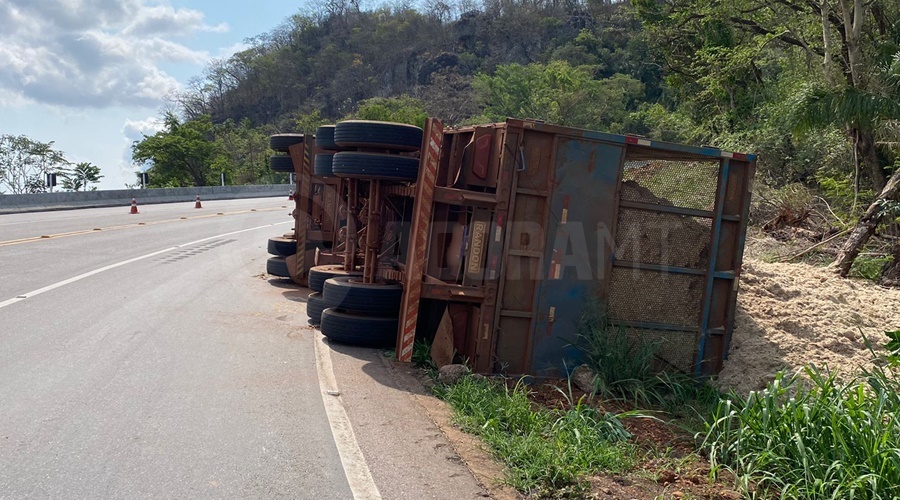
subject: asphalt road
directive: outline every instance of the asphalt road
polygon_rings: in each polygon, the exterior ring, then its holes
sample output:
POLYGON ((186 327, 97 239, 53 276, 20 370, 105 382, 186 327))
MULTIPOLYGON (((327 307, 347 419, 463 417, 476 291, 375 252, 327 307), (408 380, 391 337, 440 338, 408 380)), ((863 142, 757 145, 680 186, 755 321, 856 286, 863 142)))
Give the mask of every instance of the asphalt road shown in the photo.
POLYGON ((397 385, 376 351, 347 347, 317 352, 321 336, 305 324, 305 291, 265 275, 266 239, 290 231, 292 204, 281 198, 206 202, 201 210, 185 204, 143 206, 139 215, 130 215, 127 207, 0 216, 0 499, 41 498, 449 498, 472 498, 485 495, 444 438, 397 385), (322 352, 335 367, 332 396, 322 390, 322 352), (371 488, 359 490, 351 479, 359 469, 368 474, 371 488), (347 439, 349 426, 334 422, 335 407, 354 425, 347 439), (339 403, 325 409, 333 395, 339 403), (427 447, 409 438, 427 439, 427 447), (354 448, 362 460, 353 464, 354 448))

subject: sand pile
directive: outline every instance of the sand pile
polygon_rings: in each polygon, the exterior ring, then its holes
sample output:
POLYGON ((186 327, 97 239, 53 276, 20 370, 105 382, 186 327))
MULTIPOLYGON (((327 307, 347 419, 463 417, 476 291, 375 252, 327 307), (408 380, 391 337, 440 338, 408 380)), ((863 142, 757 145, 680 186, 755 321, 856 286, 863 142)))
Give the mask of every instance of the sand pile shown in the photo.
POLYGON ((871 282, 841 279, 826 269, 803 264, 771 264, 748 258, 744 264, 734 333, 730 354, 717 383, 722 389, 731 388, 743 393, 763 388, 779 369, 792 371, 806 364, 815 363, 851 376, 862 366, 872 364, 872 355, 865 347, 860 331, 880 348, 887 340, 883 332, 900 329, 900 290, 883 288, 871 282))

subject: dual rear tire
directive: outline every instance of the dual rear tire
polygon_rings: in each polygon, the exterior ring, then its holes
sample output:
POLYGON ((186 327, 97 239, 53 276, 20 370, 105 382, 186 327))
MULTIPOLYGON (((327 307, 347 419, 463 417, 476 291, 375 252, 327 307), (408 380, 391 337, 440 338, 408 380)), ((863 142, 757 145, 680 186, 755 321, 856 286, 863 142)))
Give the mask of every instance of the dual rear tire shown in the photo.
MULTIPOLYGON (((308 300, 307 309, 311 324, 319 324, 323 335, 335 342, 371 347, 389 347, 395 344, 403 287, 397 283, 380 282, 373 284, 362 283, 357 276, 339 276, 323 280, 323 291, 311 294, 308 300)), ((314 274, 317 281, 325 272, 310 270, 310 287, 314 286, 314 274)))

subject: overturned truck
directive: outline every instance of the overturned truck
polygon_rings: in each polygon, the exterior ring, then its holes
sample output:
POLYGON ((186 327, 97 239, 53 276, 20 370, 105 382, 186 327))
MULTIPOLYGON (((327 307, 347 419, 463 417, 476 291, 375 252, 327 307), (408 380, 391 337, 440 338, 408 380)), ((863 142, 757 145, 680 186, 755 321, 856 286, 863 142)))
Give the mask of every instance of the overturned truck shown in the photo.
POLYGON ((555 376, 578 363, 578 324, 587 308, 601 303, 607 321, 635 341, 654 342, 660 368, 701 375, 718 373, 727 354, 733 323, 756 156, 557 126, 524 120, 445 130, 438 119, 428 119, 424 130, 405 125, 353 120, 318 129, 317 135, 290 147, 297 178, 297 255, 288 259, 292 278, 314 290, 307 307, 310 318, 332 340, 368 345, 395 346, 400 361, 410 361, 415 340, 438 343, 477 372, 555 376))

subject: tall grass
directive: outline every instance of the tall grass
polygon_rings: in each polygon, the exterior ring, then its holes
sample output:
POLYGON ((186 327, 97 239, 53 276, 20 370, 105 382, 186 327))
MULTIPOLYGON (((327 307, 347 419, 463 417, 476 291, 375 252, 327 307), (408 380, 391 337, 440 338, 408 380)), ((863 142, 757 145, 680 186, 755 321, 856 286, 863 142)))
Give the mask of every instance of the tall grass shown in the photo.
POLYGON ((629 400, 642 404, 652 398, 652 387, 659 382, 652 369, 657 347, 654 343, 643 341, 640 336, 629 337, 624 327, 613 323, 609 320, 605 305, 598 303, 592 303, 587 306, 577 328, 577 339, 573 344, 582 352, 586 363, 596 375, 596 392, 604 396, 629 400))
POLYGON ((788 498, 809 499, 830 498, 883 499, 900 497, 900 421, 896 418, 900 405, 900 385, 892 370, 879 368, 849 383, 841 383, 834 374, 810 366, 792 376, 779 375, 764 391, 751 393, 746 399, 733 395, 722 400, 709 421, 702 446, 708 453, 714 469, 730 469, 747 489, 788 498))
POLYGON ((511 388, 501 382, 466 376, 456 385, 439 387, 438 394, 453 407, 456 422, 466 431, 480 436, 496 457, 508 465, 509 483, 521 491, 536 497, 557 497, 582 494, 585 486, 581 480, 584 475, 601 471, 622 472, 635 463, 635 451, 626 441, 630 436, 620 422, 621 415, 602 413, 578 400, 570 400, 571 405, 569 410, 554 410, 535 406, 530 400, 528 387, 521 381, 511 388))

